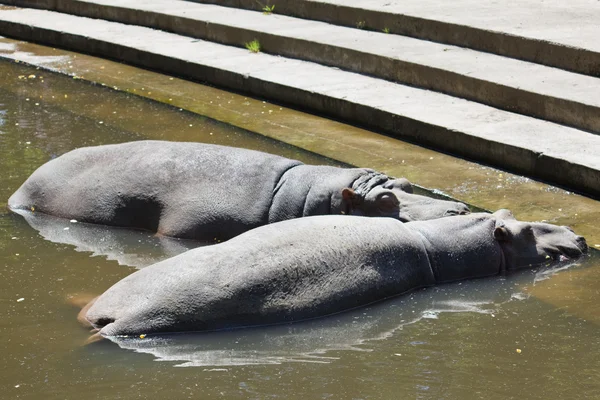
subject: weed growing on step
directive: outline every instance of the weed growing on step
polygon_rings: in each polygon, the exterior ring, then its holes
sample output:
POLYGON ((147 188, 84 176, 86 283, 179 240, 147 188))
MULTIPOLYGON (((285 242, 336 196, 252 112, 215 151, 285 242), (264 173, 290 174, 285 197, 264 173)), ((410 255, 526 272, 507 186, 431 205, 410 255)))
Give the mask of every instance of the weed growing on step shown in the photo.
POLYGON ((357 21, 356 26, 356 28, 360 29, 364 29, 366 25, 366 22, 364 21, 357 21))
POLYGON ((262 7, 262 10, 264 15, 268 15, 272 14, 275 8, 275 5, 269 6, 270 5, 266 5, 262 7))
POLYGON ((388 34, 390 33, 390 29, 388 27, 384 27, 382 31, 384 33, 388 34))
POLYGON ((251 52, 253 53, 257 53, 260 52, 260 44, 258 40, 256 39, 253 40, 253 41, 245 43, 245 47, 251 52))
POLYGON ((275 8, 275 4, 270 6, 267 1, 267 4, 263 4, 263 3, 257 0, 256 1, 260 7, 264 15, 271 15, 273 12, 275 8))

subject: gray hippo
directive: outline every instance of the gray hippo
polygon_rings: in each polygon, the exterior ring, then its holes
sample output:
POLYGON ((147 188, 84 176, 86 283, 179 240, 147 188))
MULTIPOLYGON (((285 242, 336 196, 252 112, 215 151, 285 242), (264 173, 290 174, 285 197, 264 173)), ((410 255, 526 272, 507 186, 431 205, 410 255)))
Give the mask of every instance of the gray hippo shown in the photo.
POLYGON ((542 223, 519 222, 505 209, 492 214, 481 213, 404 224, 393 218, 368 218, 353 216, 320 216, 297 219, 264 226, 243 234, 225 243, 191 250, 136 272, 117 283, 82 309, 78 318, 100 331, 95 336, 145 335, 157 333, 218 330, 299 321, 341 312, 420 288, 467 278, 477 278, 495 275, 505 271, 534 266, 564 257, 577 258, 587 251, 586 241, 568 228, 542 223))
POLYGON ((412 194, 412 187, 406 179, 392 179, 371 169, 305 165, 298 161, 256 151, 208 144, 158 141, 138 141, 128 143, 76 149, 50 161, 38 168, 10 198, 7 204, 11 210, 25 209, 84 222, 149 230, 166 236, 202 240, 225 240, 261 225, 310 215, 343 214, 394 217, 402 221, 425 220, 450 215, 465 214, 470 211, 465 204, 412 194))

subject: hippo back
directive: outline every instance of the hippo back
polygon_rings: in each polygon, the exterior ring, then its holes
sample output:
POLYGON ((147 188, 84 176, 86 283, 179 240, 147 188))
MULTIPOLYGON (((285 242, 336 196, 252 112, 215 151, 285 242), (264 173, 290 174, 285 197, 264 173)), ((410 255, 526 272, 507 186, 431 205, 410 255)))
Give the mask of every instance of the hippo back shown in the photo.
POLYGON ((432 286, 435 282, 422 241, 400 222, 390 218, 370 218, 347 216, 317 216, 286 221, 258 228, 218 245, 192 250, 139 271, 123 279, 103 294, 87 312, 87 319, 105 335, 116 335, 161 332, 210 330, 244 326, 288 322, 317 317, 346 310, 421 287, 432 286))
POLYGON ((72 151, 45 164, 35 171, 9 200, 9 207, 15 209, 29 209, 61 217, 109 225, 150 229, 169 236, 207 239, 205 232, 219 239, 232 237, 256 226, 266 224, 273 191, 282 174, 301 162, 255 151, 208 144, 153 141, 139 141, 129 143, 82 148, 72 151))

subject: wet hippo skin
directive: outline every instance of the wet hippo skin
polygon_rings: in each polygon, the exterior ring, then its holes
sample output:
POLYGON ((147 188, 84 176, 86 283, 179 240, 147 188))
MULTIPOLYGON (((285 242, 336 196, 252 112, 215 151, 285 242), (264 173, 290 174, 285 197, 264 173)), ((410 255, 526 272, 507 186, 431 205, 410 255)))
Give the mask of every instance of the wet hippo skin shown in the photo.
POLYGON ((80 319, 86 321, 103 336, 152 334, 156 333, 216 330, 290 322, 319 317, 347 310, 420 288, 462 279, 492 276, 508 270, 534 266, 567 257, 576 259, 587 251, 586 241, 568 228, 542 223, 517 222, 508 211, 502 210, 492 214, 474 214, 404 224, 392 218, 369 218, 350 216, 318 216, 291 220, 260 227, 219 245, 194 249, 136 272, 117 283, 82 310, 80 319))
POLYGON ((8 205, 12 210, 25 209, 89 223, 145 229, 167 236, 203 240, 228 239, 253 228, 274 222, 311 215, 344 214, 393 217, 402 221, 421 220, 468 213, 465 204, 412 194, 412 187, 406 179, 393 179, 370 169, 304 165, 298 161, 256 151, 208 144, 158 141, 138 141, 129 143, 82 148, 67 153, 40 166, 9 199, 8 205))

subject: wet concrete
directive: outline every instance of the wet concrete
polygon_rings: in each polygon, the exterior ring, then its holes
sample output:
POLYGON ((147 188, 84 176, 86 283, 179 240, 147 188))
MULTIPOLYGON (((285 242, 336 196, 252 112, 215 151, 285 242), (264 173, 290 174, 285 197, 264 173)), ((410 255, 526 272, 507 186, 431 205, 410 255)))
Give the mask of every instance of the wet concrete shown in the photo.
MULTIPOLYGON (((394 176, 403 176, 420 185, 440 191, 460 200, 490 210, 509 207, 521 220, 542 221, 571 226, 579 233, 587 237, 591 246, 600 245, 600 228, 596 223, 600 218, 600 203, 589 198, 523 177, 409 144, 380 134, 251 98, 102 59, 3 38, 0 56, 32 63, 76 76, 80 79, 95 82, 169 104, 273 138, 351 165, 374 168, 394 176)), ((77 113, 80 104, 94 99, 80 99, 68 101, 58 94, 52 100, 77 113)), ((179 128, 170 130, 171 140, 186 140, 186 131, 179 128)), ((98 114, 91 117, 106 121, 110 120, 111 110, 98 114)))
POLYGON ((248 51, 149 29, 37 10, 24 9, 16 11, 3 11, 0 28, 14 36, 93 53, 169 73, 175 72, 186 78, 209 82, 223 87, 273 99, 295 106, 385 132, 398 138, 414 141, 444 151, 506 168, 513 171, 553 182, 593 196, 600 196, 600 137, 578 130, 497 109, 438 93, 410 87, 312 63, 248 51))
POLYGON ((34 6, 69 14, 147 27, 187 36, 240 47, 253 40, 259 40, 262 52, 310 61, 388 80, 444 93, 482 103, 501 109, 551 121, 598 133, 600 128, 600 80, 592 77, 465 48, 416 39, 407 37, 338 26, 321 22, 278 15, 265 16, 261 13, 240 9, 229 9, 213 5, 195 4, 180 0, 155 0, 141 3, 135 0, 37 0, 34 6))

